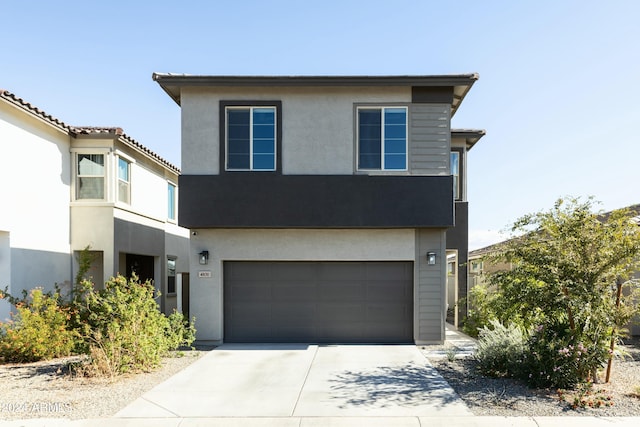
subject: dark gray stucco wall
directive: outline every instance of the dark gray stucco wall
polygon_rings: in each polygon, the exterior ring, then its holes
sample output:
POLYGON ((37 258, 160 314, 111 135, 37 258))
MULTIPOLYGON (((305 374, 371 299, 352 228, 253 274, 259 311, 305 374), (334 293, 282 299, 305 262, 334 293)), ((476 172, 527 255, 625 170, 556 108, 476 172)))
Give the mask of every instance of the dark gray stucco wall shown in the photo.
MULTIPOLYGON (((468 269, 468 202, 455 202, 455 226, 447 230, 446 235, 446 245, 447 249, 456 249, 458 252, 458 297, 460 301, 467 298, 468 269)), ((467 315, 467 305, 463 303, 458 305, 458 313, 460 321, 467 315)))
POLYGON ((180 175, 179 223, 182 227, 193 228, 394 228, 435 227, 444 228, 453 225, 452 176, 377 176, 355 175, 283 175, 268 173, 230 173, 221 175, 180 175))

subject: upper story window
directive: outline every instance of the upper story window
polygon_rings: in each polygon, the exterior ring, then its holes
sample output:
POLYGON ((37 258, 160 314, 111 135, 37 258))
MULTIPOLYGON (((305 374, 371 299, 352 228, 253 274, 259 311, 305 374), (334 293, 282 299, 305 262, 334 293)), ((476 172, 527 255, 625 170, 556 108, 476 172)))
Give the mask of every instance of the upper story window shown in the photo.
POLYGON ((451 174, 453 178, 453 190, 454 200, 461 200, 460 175, 460 152, 456 151, 452 151, 450 154, 450 160, 451 174))
POLYGON ((167 216, 169 220, 176 220, 176 186, 169 182, 167 187, 168 193, 167 192, 168 197, 168 207, 167 216))
POLYGON ((226 110, 226 170, 263 171, 276 171, 276 106, 243 106, 234 107, 228 106, 226 110))
POLYGON ((105 196, 105 156, 102 154, 85 154, 77 153, 77 172, 76 195, 76 199, 92 199, 103 200, 105 196))
POLYGON ((125 203, 130 204, 130 162, 121 157, 118 157, 118 201, 125 203))
POLYGON ((358 119, 358 170, 407 170, 407 107, 359 107, 357 111, 358 119))

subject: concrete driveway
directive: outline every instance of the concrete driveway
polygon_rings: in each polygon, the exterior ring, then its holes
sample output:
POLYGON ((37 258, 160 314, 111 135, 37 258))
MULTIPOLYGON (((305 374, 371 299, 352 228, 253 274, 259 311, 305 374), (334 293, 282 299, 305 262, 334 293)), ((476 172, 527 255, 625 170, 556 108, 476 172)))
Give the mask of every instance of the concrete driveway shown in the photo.
POLYGON ((225 344, 212 351, 182 371, 154 388, 116 414, 115 418, 156 418, 299 417, 430 417, 471 416, 470 412, 448 384, 414 345, 255 345, 225 344))

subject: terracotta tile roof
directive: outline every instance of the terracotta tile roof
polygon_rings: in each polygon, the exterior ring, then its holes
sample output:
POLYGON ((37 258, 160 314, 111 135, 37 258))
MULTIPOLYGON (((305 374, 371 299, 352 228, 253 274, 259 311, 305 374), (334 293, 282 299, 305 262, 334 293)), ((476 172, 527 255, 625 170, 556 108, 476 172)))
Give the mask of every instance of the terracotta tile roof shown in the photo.
POLYGON ((0 89, 0 98, 4 99, 16 106, 24 110, 29 113, 39 117, 39 118, 43 119, 51 124, 60 128, 65 131, 69 132, 71 129, 69 125, 58 119, 50 115, 24 100, 24 99, 18 97, 14 94, 4 89, 0 89))
POLYGON ((72 126, 70 131, 74 134, 79 135, 88 135, 111 134, 118 137, 122 141, 123 141, 132 147, 142 152, 169 169, 170 169, 179 174, 180 173, 180 169, 167 161, 123 132, 123 129, 118 127, 102 127, 80 126, 82 127, 72 126))
POLYGON ((4 99, 10 103, 64 131, 71 135, 86 135, 109 134, 116 136, 122 141, 171 170, 179 174, 181 170, 129 136, 125 134, 122 128, 116 127, 73 126, 69 125, 57 118, 41 110, 25 100, 6 90, 0 88, 0 99, 4 99))

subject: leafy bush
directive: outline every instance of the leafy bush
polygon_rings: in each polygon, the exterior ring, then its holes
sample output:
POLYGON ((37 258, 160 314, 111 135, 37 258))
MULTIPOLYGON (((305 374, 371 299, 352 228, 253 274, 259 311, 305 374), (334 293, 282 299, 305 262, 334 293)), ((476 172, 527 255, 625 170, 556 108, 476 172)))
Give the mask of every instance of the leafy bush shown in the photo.
POLYGON ((165 332, 168 350, 175 350, 183 346, 190 346, 195 340, 196 329, 195 328, 195 317, 190 321, 181 313, 174 310, 172 314, 168 316, 168 326, 165 332))
MULTIPOLYGON (((524 359, 508 373, 523 379, 533 386, 572 387, 595 379, 598 370, 607 362, 624 332, 624 327, 640 310, 639 300, 633 296, 638 292, 638 281, 627 280, 640 266, 640 228, 630 219, 637 214, 626 209, 600 214, 592 213, 593 202, 570 198, 558 200, 551 210, 526 215, 515 222, 511 228, 512 238, 497 246, 494 253, 486 257, 486 262, 509 267, 488 275, 488 283, 497 291, 493 294, 481 294, 482 288, 474 296, 479 299, 465 332, 472 334, 471 328, 476 328, 492 316, 501 321, 519 325, 523 330, 534 331, 528 339, 524 359)), ((505 369, 503 365, 497 364, 495 370, 505 369)), ((488 363, 488 370, 495 369, 488 363)))
POLYGON ((514 372, 518 371, 517 365, 522 362, 526 349, 526 339, 521 328, 512 324, 506 326, 495 319, 490 322, 492 329, 485 326, 479 331, 479 338, 476 351, 474 355, 478 363, 478 368, 482 373, 493 376, 512 376, 514 372))
POLYGON ((597 369, 604 365, 609 356, 605 343, 594 343, 586 340, 583 333, 576 333, 559 322, 548 322, 535 328, 527 343, 528 349, 524 356, 523 362, 514 374, 526 382, 531 386, 536 387, 572 388, 595 376, 597 369))
POLYGON ((36 288, 22 299, 14 299, 6 294, 2 294, 4 298, 11 299, 16 306, 17 313, 12 314, 12 321, 5 324, 0 325, 0 355, 5 361, 16 362, 29 362, 70 355, 78 336, 77 332, 67 329, 68 312, 60 306, 59 302, 60 297, 59 293, 43 293, 42 289, 36 288))
POLYGON ((59 290, 54 293, 43 293, 41 289, 35 289, 30 294, 23 290, 23 298, 12 297, 5 289, 0 295, 18 309, 13 320, 5 325, 0 324, 0 357, 6 361, 25 362, 68 355, 72 352, 89 355, 90 364, 77 367, 77 371, 88 375, 112 376, 131 371, 147 371, 159 365, 162 356, 182 346, 190 346, 195 339, 195 319, 188 321, 182 314, 175 312, 168 317, 159 311, 155 298, 155 290, 149 282, 141 283, 135 276, 128 280, 121 275, 108 281, 103 290, 96 290, 93 283, 83 278, 92 258, 87 247, 79 258, 80 271, 69 302, 62 301, 59 290))
POLYGON ((490 290, 489 287, 483 284, 479 284, 470 289, 467 298, 469 308, 467 317, 463 321, 462 331, 468 335, 477 338, 481 329, 490 325, 491 320, 498 318, 494 309, 496 297, 499 295, 494 291, 490 290))
POLYGON ((155 299, 155 291, 150 282, 142 283, 135 276, 128 280, 121 275, 106 282, 104 290, 96 291, 92 289, 82 294, 82 298, 77 303, 76 319, 82 320, 81 331, 91 357, 93 373, 112 376, 131 371, 148 371, 158 366, 163 355, 181 345, 190 345, 195 337, 193 323, 186 322, 181 314, 175 313, 169 318, 159 311, 155 299))

